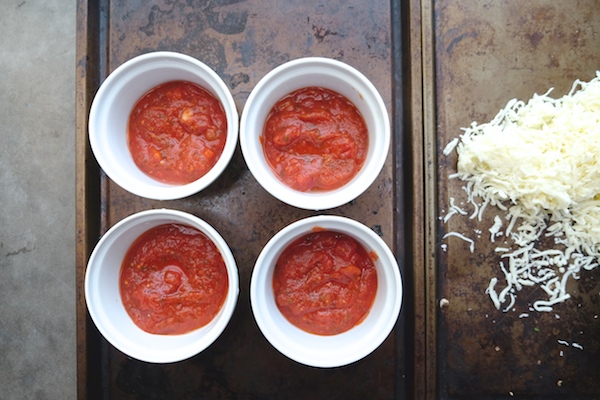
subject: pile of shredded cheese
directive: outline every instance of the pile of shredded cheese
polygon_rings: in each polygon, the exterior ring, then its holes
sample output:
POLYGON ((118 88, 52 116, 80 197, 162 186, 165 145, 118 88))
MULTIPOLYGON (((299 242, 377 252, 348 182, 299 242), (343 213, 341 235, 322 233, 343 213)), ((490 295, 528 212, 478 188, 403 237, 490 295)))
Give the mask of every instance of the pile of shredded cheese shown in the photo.
MULTIPOLYGON (((550 97, 551 88, 545 95, 535 95, 526 103, 512 99, 491 122, 479 125, 475 122, 459 137, 449 143, 443 152, 446 156, 456 149, 458 157, 457 172, 449 176, 463 181, 468 204, 472 205, 474 211, 467 213, 450 198, 450 208, 444 219, 445 223, 455 214, 480 220, 485 210, 497 210, 493 225, 489 229, 490 241, 505 244, 495 249, 499 256, 503 282, 496 277, 492 278, 486 291, 496 307, 506 312, 513 307, 517 293, 525 287, 535 286, 543 289, 544 296, 533 302, 531 309, 537 311, 552 311, 554 305, 569 298, 565 288, 569 278, 577 279, 582 271, 597 268, 600 254, 600 70, 590 82, 575 81, 569 93, 558 100, 550 97), (556 243, 551 249, 539 249, 540 240, 547 236, 556 243)), ((451 231, 448 235, 461 236, 470 243, 473 252, 473 240, 451 231)))

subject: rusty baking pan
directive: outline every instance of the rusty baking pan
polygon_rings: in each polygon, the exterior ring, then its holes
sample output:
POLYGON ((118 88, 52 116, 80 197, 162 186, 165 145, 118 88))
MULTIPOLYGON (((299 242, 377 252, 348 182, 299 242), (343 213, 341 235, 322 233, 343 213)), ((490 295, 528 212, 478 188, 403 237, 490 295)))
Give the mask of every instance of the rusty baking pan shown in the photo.
POLYGON ((410 89, 413 110, 422 105, 422 112, 410 115, 413 130, 423 132, 422 142, 414 145, 413 180, 425 182, 421 189, 415 185, 415 208, 423 210, 424 219, 415 221, 414 249, 423 246, 414 266, 416 284, 422 283, 422 297, 416 297, 417 314, 425 317, 416 321, 416 330, 425 333, 424 342, 416 341, 415 353, 424 359, 415 389, 421 398, 460 399, 600 399, 600 270, 582 271, 579 278, 568 280, 567 291, 572 298, 553 306, 552 312, 538 312, 533 305, 544 294, 539 287, 525 288, 516 293, 515 303, 506 302, 498 310, 486 292, 493 276, 503 283, 504 276, 499 265, 498 243, 491 243, 489 229, 502 212, 490 206, 481 221, 468 218, 472 211, 464 201, 463 181, 448 178, 457 168, 457 152, 443 154, 446 146, 474 121, 480 124, 490 121, 513 97, 526 102, 535 94, 544 94, 553 86, 552 97, 560 97, 567 93, 576 79, 590 81, 600 67, 600 11, 595 2, 497 1, 415 1, 410 4, 411 88, 422 82, 422 91, 410 89), (451 199, 470 214, 443 220, 450 210, 451 199), (474 252, 470 247, 471 243, 457 236, 446 236, 454 231, 474 241, 474 252))
POLYGON ((406 286, 410 288, 410 274, 406 272, 405 198, 411 191, 404 186, 404 148, 411 141, 403 136, 402 37, 401 8, 397 2, 325 1, 296 2, 266 1, 82 1, 78 2, 77 15, 77 310, 78 394, 79 398, 204 398, 208 399, 253 398, 362 398, 377 399, 406 398, 410 393, 411 327, 406 321, 411 312, 410 289, 406 294, 402 312, 394 330, 376 351, 362 360, 341 368, 323 369, 305 367, 284 357, 267 342, 255 324, 249 305, 249 282, 254 263, 261 249, 274 234, 289 223, 317 213, 289 207, 275 199, 260 187, 249 171, 238 147, 225 173, 207 189, 189 198, 162 202, 136 197, 114 184, 97 165, 87 142, 87 120, 90 104, 100 84, 118 66, 135 56, 157 50, 176 51, 198 58, 217 72, 229 87, 240 113, 252 88, 267 72, 286 61, 306 56, 322 56, 344 61, 365 74, 379 90, 390 114, 393 128, 393 144, 382 172, 373 185, 354 202, 325 212, 356 219, 375 231, 396 254, 406 286), (186 211, 202 218, 218 230, 231 247, 237 262, 240 276, 240 292, 238 305, 226 330, 209 349, 186 361, 164 365, 144 363, 127 357, 105 341, 89 318, 83 294, 83 281, 87 260, 99 237, 119 220, 138 211, 163 207, 186 211))

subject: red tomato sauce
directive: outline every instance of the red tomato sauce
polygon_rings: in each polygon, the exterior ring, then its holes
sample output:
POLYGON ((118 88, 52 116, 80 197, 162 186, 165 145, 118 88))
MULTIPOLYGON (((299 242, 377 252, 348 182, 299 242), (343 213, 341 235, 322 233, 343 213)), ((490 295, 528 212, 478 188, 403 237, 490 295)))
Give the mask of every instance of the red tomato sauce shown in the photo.
POLYGON ((211 321, 223 305, 229 285, 225 263, 220 252, 209 238, 197 229, 179 224, 166 224, 148 230, 137 239, 128 250, 121 267, 120 282, 121 299, 127 312, 137 326, 146 332, 157 334, 173 335, 186 333, 204 326, 211 321))
POLYGON ((296 240, 285 249, 276 263, 273 279, 273 287, 277 306, 287 320, 302 330, 319 335, 334 335, 347 331, 361 322, 367 315, 374 301, 377 288, 377 275, 374 262, 377 258, 375 254, 369 254, 356 240, 345 234, 329 231, 315 231, 296 240))
POLYGON ((368 131, 363 117, 354 104, 340 94, 324 88, 316 87, 308 87, 292 92, 277 102, 268 115, 265 124, 262 140, 264 151, 269 164, 279 180, 288 186, 299 191, 323 191, 337 189, 349 182, 358 172, 364 163, 368 150, 368 131))
POLYGON ((226 141, 227 131, 227 122, 225 113, 219 100, 200 86, 186 81, 173 81, 155 87, 139 99, 130 114, 128 126, 128 138, 129 148, 135 163, 144 173, 161 182, 171 184, 187 184, 204 176, 216 163, 222 153, 226 141))

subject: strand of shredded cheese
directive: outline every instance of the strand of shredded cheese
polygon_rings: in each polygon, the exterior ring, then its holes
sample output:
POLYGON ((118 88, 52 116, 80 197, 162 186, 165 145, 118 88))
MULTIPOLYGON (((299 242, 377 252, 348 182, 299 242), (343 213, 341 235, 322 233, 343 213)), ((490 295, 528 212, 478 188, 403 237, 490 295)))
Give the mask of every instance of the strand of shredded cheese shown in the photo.
MULTIPOLYGON (((508 311, 514 304, 516 291, 522 290, 524 286, 539 286, 548 297, 533 302, 533 310, 550 312, 555 304, 568 300, 566 285, 569 278, 578 279, 582 270, 591 270, 597 267, 600 254, 600 70, 590 82, 575 81, 569 93, 558 99, 549 97, 552 89, 542 95, 535 95, 527 103, 513 99, 489 122, 479 125, 473 122, 460 137, 450 141, 443 151, 444 156, 456 151, 458 157, 457 172, 450 175, 449 179, 461 179, 468 203, 475 209, 469 218, 481 220, 483 212, 488 205, 506 212, 505 222, 497 215, 490 230, 490 242, 503 235, 513 243, 510 247, 497 247, 496 250, 507 263, 499 262, 507 286, 498 293, 495 288, 499 282, 497 277, 492 277, 486 292, 498 310, 508 301, 503 311, 508 311), (539 249, 535 246, 545 237, 553 238, 556 248, 539 249)), ((451 213, 444 218, 445 223, 454 215, 465 215, 465 211, 459 212, 452 198, 451 213)), ((451 232, 443 236, 458 236, 474 245, 473 241, 459 234, 451 232)))
POLYGON ((445 234, 443 238, 444 239, 445 239, 450 236, 454 236, 459 238, 469 243, 470 252, 473 253, 474 251, 474 241, 471 239, 457 232, 450 232, 446 234, 445 234))

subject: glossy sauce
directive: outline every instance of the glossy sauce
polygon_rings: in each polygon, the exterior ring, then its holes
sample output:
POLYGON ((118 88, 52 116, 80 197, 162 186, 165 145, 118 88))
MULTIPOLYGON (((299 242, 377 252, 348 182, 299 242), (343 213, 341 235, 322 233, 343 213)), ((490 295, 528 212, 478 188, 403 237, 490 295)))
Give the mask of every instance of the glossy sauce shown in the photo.
POLYGON ((325 191, 340 188, 351 180, 359 171, 367 156, 369 139, 365 121, 355 105, 343 96, 333 91, 319 87, 308 87, 292 92, 277 102, 267 117, 262 138, 263 147, 268 163, 278 178, 288 186, 299 191, 325 191))
POLYGON ((222 153, 226 141, 227 131, 227 122, 224 110, 218 99, 203 88, 193 83, 185 81, 174 81, 157 86, 144 95, 136 104, 130 115, 128 126, 128 138, 129 148, 135 163, 144 173, 161 182, 172 184, 187 184, 204 176, 216 163, 222 153))
POLYGON ((377 289, 377 275, 374 262, 378 257, 373 253, 368 253, 358 241, 345 234, 322 230, 310 233, 296 240, 285 249, 277 261, 273 278, 273 288, 277 306, 287 320, 304 331, 320 335, 334 335, 347 331, 361 322, 367 315, 374 301, 377 289))
POLYGON ((210 322, 218 312, 223 304, 228 290, 228 279, 226 267, 221 254, 212 241, 198 229, 178 224, 167 224, 150 229, 140 236, 130 247, 121 266, 120 291, 124 307, 136 325, 147 332, 155 334, 183 334, 199 328, 210 322))

